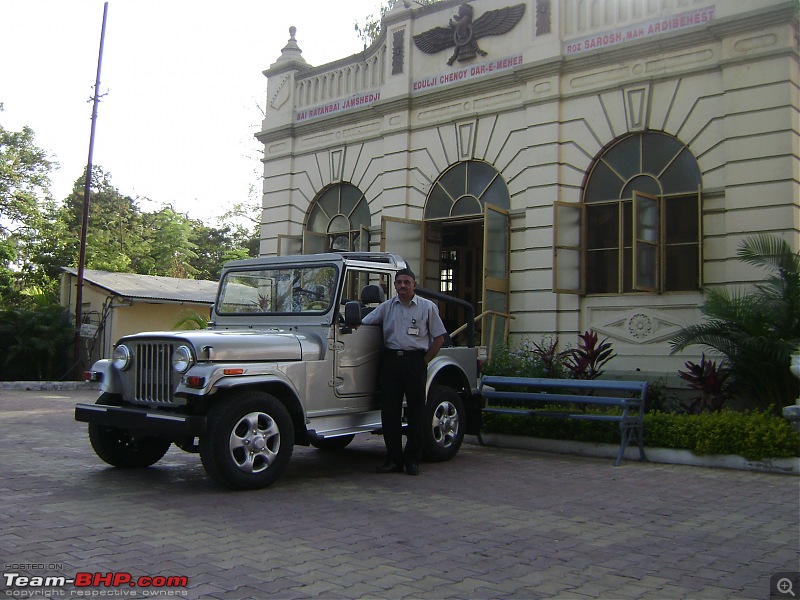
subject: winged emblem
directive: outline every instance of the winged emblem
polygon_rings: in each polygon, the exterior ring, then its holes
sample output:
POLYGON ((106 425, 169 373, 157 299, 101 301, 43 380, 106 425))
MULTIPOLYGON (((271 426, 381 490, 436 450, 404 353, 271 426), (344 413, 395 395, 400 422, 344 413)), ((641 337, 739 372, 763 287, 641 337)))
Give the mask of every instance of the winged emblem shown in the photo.
POLYGON ((462 3, 459 8, 458 12, 449 22, 447 27, 436 27, 412 37, 417 48, 426 53, 433 54, 449 48, 455 46, 455 51, 446 64, 451 65, 457 60, 461 62, 474 58, 478 55, 483 56, 488 54, 477 45, 477 40, 482 37, 503 34, 511 30, 521 19, 525 11, 525 4, 520 4, 499 9, 488 11, 473 21, 473 9, 468 3, 462 3))

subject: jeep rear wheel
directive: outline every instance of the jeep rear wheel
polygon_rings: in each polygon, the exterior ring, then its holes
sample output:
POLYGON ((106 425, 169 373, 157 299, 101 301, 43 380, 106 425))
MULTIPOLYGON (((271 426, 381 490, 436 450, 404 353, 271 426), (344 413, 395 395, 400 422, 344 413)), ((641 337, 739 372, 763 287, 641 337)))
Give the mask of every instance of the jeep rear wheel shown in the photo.
POLYGON ((426 459, 435 462, 449 460, 457 454, 463 441, 464 433, 464 407, 461 398, 454 389, 443 386, 432 386, 429 392, 428 399, 425 407, 424 420, 423 454, 426 459))
POLYGON ((200 440, 200 454, 203 465, 209 476, 218 483, 232 489, 258 489, 270 485, 280 476, 287 465, 292 453, 294 444, 294 432, 292 420, 285 406, 276 397, 264 392, 252 390, 240 393, 228 399, 220 399, 210 411, 208 417, 208 431, 200 440))
MULTIPOLYGON (((88 432, 91 445, 98 457, 110 465, 121 468, 146 468, 158 462, 170 448, 171 442, 161 438, 137 435, 127 430, 112 427, 93 424, 88 424, 88 432)), ((120 395, 103 393, 95 404, 118 406, 122 404, 120 395)))

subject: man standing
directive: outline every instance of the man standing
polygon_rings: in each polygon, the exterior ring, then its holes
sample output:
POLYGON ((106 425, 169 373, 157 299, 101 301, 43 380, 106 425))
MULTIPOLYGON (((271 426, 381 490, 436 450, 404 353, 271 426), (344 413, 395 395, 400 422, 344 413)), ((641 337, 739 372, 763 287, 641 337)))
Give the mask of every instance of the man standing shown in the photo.
POLYGON ((387 451, 387 462, 376 469, 380 473, 405 472, 410 475, 418 475, 423 443, 423 418, 426 396, 427 365, 437 354, 443 343, 446 330, 439 315, 437 306, 432 302, 415 294, 416 284, 414 272, 407 268, 397 271, 394 284, 398 295, 384 302, 373 311, 364 317, 362 324, 382 324, 385 349, 381 372, 382 428, 387 451), (402 404, 404 395, 406 399, 407 439, 404 451, 402 447, 402 404))

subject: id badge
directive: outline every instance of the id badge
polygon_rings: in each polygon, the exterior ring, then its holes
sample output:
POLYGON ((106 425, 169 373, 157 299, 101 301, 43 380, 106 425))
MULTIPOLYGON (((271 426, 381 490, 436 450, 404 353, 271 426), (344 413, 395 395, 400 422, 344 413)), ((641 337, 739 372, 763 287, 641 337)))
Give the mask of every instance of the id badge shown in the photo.
POLYGON ((415 327, 411 326, 413 327, 408 327, 407 332, 408 336, 419 336, 421 330, 417 327, 415 327))

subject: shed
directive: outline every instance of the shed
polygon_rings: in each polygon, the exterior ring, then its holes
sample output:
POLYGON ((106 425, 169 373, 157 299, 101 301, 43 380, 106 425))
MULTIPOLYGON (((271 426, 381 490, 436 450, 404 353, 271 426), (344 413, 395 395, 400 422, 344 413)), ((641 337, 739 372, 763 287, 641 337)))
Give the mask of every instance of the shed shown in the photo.
MULTIPOLYGON (((173 330, 177 322, 193 312, 207 319, 216 297, 217 282, 85 269, 82 305, 81 337, 84 344, 84 358, 90 364, 100 358, 108 358, 111 354, 115 341, 125 335, 146 331, 173 330)), ((71 314, 75 313, 75 303, 77 288, 77 268, 63 268, 60 295, 61 305, 69 308, 71 314)))

